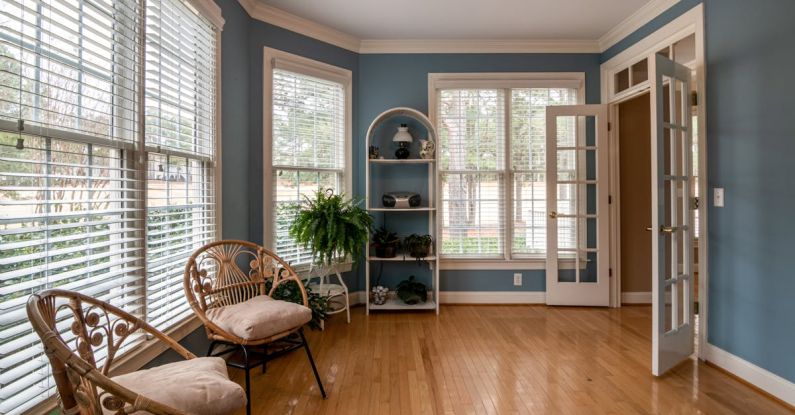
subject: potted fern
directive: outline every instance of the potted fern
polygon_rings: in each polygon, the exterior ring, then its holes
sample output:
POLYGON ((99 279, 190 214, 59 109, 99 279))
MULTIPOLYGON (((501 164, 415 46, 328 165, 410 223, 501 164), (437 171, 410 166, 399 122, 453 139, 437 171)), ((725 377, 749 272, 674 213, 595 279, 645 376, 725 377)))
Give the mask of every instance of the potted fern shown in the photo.
POLYGON ((316 265, 323 266, 329 266, 349 260, 359 262, 373 226, 373 218, 367 211, 360 206, 360 202, 345 198, 343 194, 335 194, 331 188, 315 192, 315 198, 305 197, 303 203, 295 207, 295 219, 289 229, 289 235, 302 247, 310 250, 316 265))

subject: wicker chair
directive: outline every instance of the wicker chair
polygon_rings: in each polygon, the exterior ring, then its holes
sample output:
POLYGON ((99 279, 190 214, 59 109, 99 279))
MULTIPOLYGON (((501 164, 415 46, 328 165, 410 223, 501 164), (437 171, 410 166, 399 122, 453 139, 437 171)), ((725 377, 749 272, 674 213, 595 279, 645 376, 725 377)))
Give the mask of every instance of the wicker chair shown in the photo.
POLYGON ((198 358, 178 343, 140 319, 108 303, 71 291, 52 289, 32 295, 27 302, 27 313, 34 329, 41 339, 51 365, 63 414, 128 414, 140 411, 155 414, 229 414, 241 409, 245 403, 244 391, 238 384, 229 380, 223 358, 198 358), (120 347, 140 330, 162 342, 187 360, 126 374, 110 377, 111 369, 120 347), (74 345, 74 351, 68 345, 74 345))
POLYGON ((199 249, 191 256, 186 264, 183 285, 189 304, 204 324, 210 344, 207 356, 234 355, 226 361, 229 366, 244 370, 246 396, 248 400, 247 411, 250 415, 250 369, 261 365, 264 373, 268 360, 300 347, 304 347, 322 397, 327 397, 322 382, 302 329, 312 316, 305 287, 296 273, 287 263, 270 251, 258 245, 245 241, 227 240, 210 243, 199 249), (300 292, 303 304, 270 299, 278 286, 292 280, 300 292), (277 351, 270 350, 276 341, 282 347, 277 351), (226 346, 217 351, 216 346, 226 346), (267 284, 272 284, 268 291, 267 284))

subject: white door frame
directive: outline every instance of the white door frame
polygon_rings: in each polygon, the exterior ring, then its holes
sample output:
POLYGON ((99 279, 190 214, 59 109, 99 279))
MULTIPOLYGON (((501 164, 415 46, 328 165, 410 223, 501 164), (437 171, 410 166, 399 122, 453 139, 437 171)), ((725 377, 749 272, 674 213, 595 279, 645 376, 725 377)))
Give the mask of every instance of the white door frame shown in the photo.
POLYGON ((612 202, 610 206, 610 261, 613 277, 611 281, 611 307, 621 307, 620 241, 618 236, 620 229, 620 192, 618 178, 618 164, 620 156, 618 150, 618 104, 641 95, 650 91, 650 82, 646 81, 619 94, 610 94, 610 89, 613 84, 613 76, 616 72, 685 37, 695 34, 695 58, 693 65, 697 75, 692 79, 695 84, 698 98, 697 106, 699 158, 698 179, 698 187, 700 200, 699 217, 698 266, 699 281, 698 292, 698 358, 705 361, 707 352, 708 290, 709 273, 708 268, 708 220, 707 162, 706 99, 705 89, 706 81, 706 67, 704 53, 704 5, 700 4, 693 8, 612 58, 601 65, 601 76, 602 102, 610 106, 611 127, 610 136, 610 187, 612 202))

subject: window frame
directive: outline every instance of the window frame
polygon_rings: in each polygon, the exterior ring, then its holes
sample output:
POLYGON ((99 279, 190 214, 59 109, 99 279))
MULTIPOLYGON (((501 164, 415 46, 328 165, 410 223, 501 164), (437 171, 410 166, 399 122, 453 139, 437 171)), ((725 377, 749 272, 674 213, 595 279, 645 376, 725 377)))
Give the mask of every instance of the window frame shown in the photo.
MULTIPOLYGON (((263 62, 263 216, 263 246, 275 251, 275 237, 274 233, 275 219, 274 205, 275 191, 272 178, 274 173, 273 158, 273 126, 272 122, 273 104, 273 72, 277 65, 282 69, 342 84, 344 89, 344 164, 342 182, 343 192, 350 197, 353 191, 352 178, 353 165, 352 160, 352 115, 353 107, 352 102, 353 90, 352 71, 347 69, 269 47, 264 47, 263 62)), ((306 272, 311 268, 311 264, 301 263, 294 266, 297 271, 306 272)), ((346 263, 340 266, 340 271, 347 271, 351 269, 351 263, 346 263)), ((297 168, 301 171, 315 169, 307 168, 297 168)))
MULTIPOLYGON (((504 126, 505 130, 505 163, 503 177, 505 183, 504 200, 505 211, 504 216, 503 252, 501 259, 493 256, 461 258, 440 257, 440 265, 442 270, 546 270, 546 255, 513 255, 512 250, 512 230, 514 199, 513 188, 513 172, 511 155, 511 89, 528 88, 571 88, 577 90, 577 104, 585 104, 585 85, 586 77, 584 72, 505 72, 487 73, 428 73, 428 111, 431 122, 436 126, 438 121, 438 107, 439 89, 503 89, 505 102, 504 126)), ((562 267, 574 267, 574 260, 563 260, 562 267)), ((438 222, 437 234, 441 235, 441 222, 438 222)))

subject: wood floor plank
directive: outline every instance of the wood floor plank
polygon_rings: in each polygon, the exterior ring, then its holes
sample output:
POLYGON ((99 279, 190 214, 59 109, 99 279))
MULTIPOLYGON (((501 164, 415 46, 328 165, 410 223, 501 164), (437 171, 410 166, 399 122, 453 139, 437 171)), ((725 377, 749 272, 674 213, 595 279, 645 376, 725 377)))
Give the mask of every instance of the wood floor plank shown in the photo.
MULTIPOLYGON (((686 362, 660 378, 651 376, 651 315, 649 307, 637 306, 618 309, 530 306, 479 306, 452 305, 442 307, 440 315, 429 313, 375 313, 367 317, 361 307, 352 309, 350 325, 337 315, 327 322, 325 331, 308 331, 307 336, 329 397, 322 400, 304 351, 296 351, 269 363, 267 373, 252 371, 252 399, 254 414, 435 414, 658 414, 681 413, 732 414, 778 414, 793 413, 786 407, 717 369, 696 360, 686 362)), ((242 384, 242 371, 230 370, 234 379, 242 384)))

